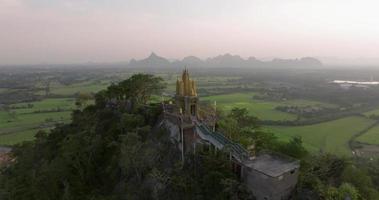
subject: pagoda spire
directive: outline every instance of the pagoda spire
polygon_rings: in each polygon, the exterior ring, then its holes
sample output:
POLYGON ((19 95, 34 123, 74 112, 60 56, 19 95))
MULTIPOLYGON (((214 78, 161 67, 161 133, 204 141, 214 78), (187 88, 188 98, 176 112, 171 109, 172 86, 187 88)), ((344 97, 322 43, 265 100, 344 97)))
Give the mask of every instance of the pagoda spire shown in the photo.
POLYGON ((197 116, 198 104, 198 98, 196 89, 196 85, 195 81, 190 78, 189 71, 187 67, 185 66, 182 72, 181 80, 177 78, 176 87, 176 95, 175 100, 178 110, 179 111, 181 110, 182 112, 178 112, 183 114, 186 116, 191 116, 195 117, 197 116))
POLYGON ((183 71, 182 74, 181 80, 177 79, 176 88, 176 95, 187 96, 197 96, 197 91, 196 84, 194 80, 190 79, 189 71, 187 67, 185 66, 183 71))

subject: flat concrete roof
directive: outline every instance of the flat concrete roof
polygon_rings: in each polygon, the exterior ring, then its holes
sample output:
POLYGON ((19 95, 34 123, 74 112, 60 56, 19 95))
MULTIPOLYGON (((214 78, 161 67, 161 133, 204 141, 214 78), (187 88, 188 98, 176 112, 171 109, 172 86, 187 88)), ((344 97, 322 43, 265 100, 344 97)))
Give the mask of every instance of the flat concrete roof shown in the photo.
POLYGON ((253 159, 247 160, 243 162, 244 165, 254 170, 255 170, 272 177, 278 177, 285 173, 298 168, 300 167, 300 165, 299 161, 293 158, 286 156, 274 153, 262 153, 258 155, 253 159))

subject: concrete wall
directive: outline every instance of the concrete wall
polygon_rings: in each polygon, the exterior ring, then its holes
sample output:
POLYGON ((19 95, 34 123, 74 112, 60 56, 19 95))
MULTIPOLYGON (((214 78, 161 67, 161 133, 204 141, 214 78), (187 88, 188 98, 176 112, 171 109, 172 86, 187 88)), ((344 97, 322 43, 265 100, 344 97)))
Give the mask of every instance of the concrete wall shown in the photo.
POLYGON ((194 152, 195 146, 199 138, 195 132, 193 127, 189 128, 187 128, 183 130, 184 138, 184 145, 185 153, 189 153, 194 152))
POLYGON ((252 191, 257 200, 280 200, 289 199, 290 196, 295 188, 297 183, 298 173, 299 173, 297 168, 293 173, 289 172, 286 173, 281 176, 277 177, 271 177, 264 174, 256 170, 244 167, 242 169, 242 179, 246 184, 248 188, 252 191))
POLYGON ((176 142, 180 142, 180 131, 179 126, 173 123, 168 120, 165 120, 165 126, 168 131, 169 131, 170 135, 170 137, 174 140, 176 140, 176 142))

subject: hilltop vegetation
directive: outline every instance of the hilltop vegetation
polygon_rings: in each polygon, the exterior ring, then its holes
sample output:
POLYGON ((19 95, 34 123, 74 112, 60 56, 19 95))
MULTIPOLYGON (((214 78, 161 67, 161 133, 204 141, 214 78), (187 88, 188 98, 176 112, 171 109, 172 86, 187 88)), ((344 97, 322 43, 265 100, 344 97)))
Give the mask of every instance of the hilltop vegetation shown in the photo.
MULTIPOLYGON (((345 90, 336 85, 330 84, 329 80, 355 78, 363 80, 367 77, 366 73, 338 70, 319 71, 315 70, 269 69, 245 69, 233 70, 214 68, 216 69, 190 69, 198 85, 198 92, 203 104, 216 102, 218 111, 225 110, 224 114, 219 118, 219 128, 233 130, 232 137, 246 147, 250 147, 253 138, 257 149, 269 149, 295 156, 302 160, 301 176, 297 195, 311 196, 315 199, 338 199, 347 192, 360 196, 352 199, 376 199, 378 186, 378 164, 379 147, 375 141, 379 138, 374 128, 365 130, 379 119, 376 116, 379 99, 379 88, 374 86, 366 89, 356 88, 345 90), (232 109, 237 108, 241 109, 246 108, 247 118, 256 117, 254 124, 259 124, 256 134, 239 125, 233 117, 232 109), (296 154, 305 147, 306 155, 296 154), (350 153, 359 148, 360 155, 350 153), (222 127, 222 123, 232 125, 222 127)), ((173 92, 177 75, 182 69, 80 69, 47 69, 19 70, 15 69, 1 70, 0 75, 0 145, 14 145, 27 141, 31 141, 15 147, 15 154, 26 161, 10 170, 2 179, 3 188, 12 187, 12 196, 27 190, 26 196, 17 196, 12 199, 28 199, 33 194, 40 199, 56 197, 47 196, 59 193, 64 194, 63 189, 82 198, 116 198, 126 194, 112 193, 126 190, 125 187, 140 188, 152 184, 148 178, 138 184, 133 184, 134 178, 127 181, 114 178, 124 166, 118 164, 93 166, 96 163, 121 163, 104 157, 109 156, 120 158, 122 140, 117 136, 124 134, 119 132, 123 110, 111 111, 97 106, 101 98, 86 100, 85 96, 95 97, 95 93, 113 84, 108 93, 98 93, 105 95, 114 95, 121 91, 116 86, 136 72, 146 71, 164 79, 168 87, 154 97, 155 101, 163 99, 168 100, 173 92), (102 188, 94 182, 104 183, 104 181, 112 181, 108 188, 102 188), (80 193, 67 188, 80 188, 86 192, 80 193), (71 148, 63 148, 64 144, 69 144, 78 142, 71 148), (45 134, 37 134, 37 139, 34 137, 39 130, 44 130, 45 134), (54 192, 42 196, 47 189, 54 192), (64 175, 55 176, 58 169, 64 175), (111 136, 104 130, 115 131, 111 136), (97 175, 97 172, 106 170, 105 174, 97 175), (36 173, 40 179, 29 176, 36 173), (28 190, 32 183, 35 191, 28 190), (15 191, 23 185, 25 190, 15 191), (98 118, 89 118, 95 113, 98 118), (104 125, 101 129, 95 122, 104 125), (81 172, 80 176, 71 171, 81 172), (96 159, 91 152, 96 152, 96 159), (66 138, 74 138, 68 142, 66 138), (37 169, 31 173, 30 169, 37 169)), ((150 161, 141 161, 147 168, 143 177, 148 177, 152 174, 160 179, 169 190, 147 189, 137 190, 139 194, 127 192, 133 196, 127 199, 138 198, 140 194, 146 194, 148 198, 159 193, 161 199, 196 198, 192 195, 207 197, 217 194, 225 198, 241 186, 232 174, 223 174, 212 183, 213 178, 204 176, 211 170, 218 174, 229 166, 226 160, 205 154, 211 166, 204 166, 204 173, 192 174, 200 165, 194 165, 184 169, 175 167, 180 160, 173 155, 172 159, 166 162, 174 165, 168 169, 166 164, 155 170, 150 161), (201 191, 205 183, 218 186, 209 192, 201 191), (176 182, 165 182, 168 178, 176 177, 176 182), (167 197, 162 194, 174 194, 178 196, 167 197), (189 180, 184 184, 178 184, 184 180, 189 180), (224 166, 215 170, 215 166, 224 166), (174 173, 167 173, 166 168, 174 173), (201 178, 207 178, 208 182, 201 178)), ((167 136, 145 139, 152 129, 139 139, 150 153, 157 151, 155 146, 150 149, 146 147, 159 140, 163 142, 167 136)), ((153 118, 142 109, 144 122, 139 125, 152 124, 153 118)), ((137 109, 124 118, 130 124, 137 123, 131 119, 142 111, 137 109)), ((166 145, 158 156, 175 150, 166 145)), ((143 152, 135 157, 147 155, 143 152)), ((164 160, 154 160, 155 164, 164 160)), ((202 160, 196 157, 192 160, 202 160)), ((372 74, 379 74, 373 70, 372 74)))
MULTIPOLYGON (((231 171, 227 155, 220 151, 216 154, 202 150, 194 155, 187 155, 183 166, 179 152, 171 142, 166 131, 155 126, 161 112, 159 104, 147 104, 152 95, 162 89, 162 78, 139 74, 117 84, 113 85, 95 95, 95 103, 83 109, 73 111, 71 123, 61 125, 50 131, 38 131, 35 141, 25 142, 14 147, 13 154, 17 161, 2 169, 0 177, 0 198, 8 200, 75 199, 103 199, 252 199, 252 195, 231 171)), ((221 119, 219 128, 227 133, 231 131, 227 136, 248 146, 254 144, 257 150, 270 149, 302 159, 301 178, 295 195, 299 198, 305 195, 310 199, 340 199, 349 196, 352 200, 365 199, 379 199, 378 164, 363 160, 355 161, 327 154, 309 154, 302 145, 302 139, 298 137, 293 138, 288 142, 280 142, 271 134, 261 130, 257 118, 250 116, 247 110, 235 108, 221 119)))
POLYGON ((187 158, 184 167, 179 158, 180 153, 171 142, 166 131, 154 126, 161 112, 159 104, 146 104, 152 94, 162 89, 161 79, 150 75, 138 74, 97 94, 95 104, 87 107, 83 110, 74 110, 70 124, 60 126, 54 129, 50 133, 41 131, 36 135, 36 141, 26 142, 13 148, 13 156, 18 160, 8 167, 4 168, 0 176, 0 198, 12 200, 71 199, 103 199, 208 199, 212 198, 223 199, 237 198, 249 199, 251 196, 238 181, 229 168, 229 163, 226 156, 221 152, 217 154, 204 152, 187 158))

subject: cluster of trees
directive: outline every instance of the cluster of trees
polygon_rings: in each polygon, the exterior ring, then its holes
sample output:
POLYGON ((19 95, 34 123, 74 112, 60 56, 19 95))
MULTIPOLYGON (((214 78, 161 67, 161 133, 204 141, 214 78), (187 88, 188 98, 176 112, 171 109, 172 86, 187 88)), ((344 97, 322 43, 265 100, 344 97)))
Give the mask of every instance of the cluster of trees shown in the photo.
POLYGON ((90 101, 93 100, 93 95, 92 95, 89 93, 84 93, 82 92, 78 94, 77 95, 75 102, 75 106, 76 105, 78 109, 80 109, 84 108, 89 105, 90 101))
POLYGON ((12 90, 0 93, 0 105, 2 104, 6 105, 16 103, 30 102, 33 101, 41 100, 42 98, 37 95, 34 94, 33 91, 22 89, 18 89, 16 90, 12 90))
POLYGON ((354 116, 367 117, 361 113, 369 110, 365 109, 360 111, 356 110, 350 110, 342 112, 331 113, 327 115, 323 115, 311 118, 305 118, 307 119, 301 118, 296 119, 298 120, 278 120, 280 121, 274 120, 263 120, 262 119, 261 124, 268 125, 289 126, 300 126, 311 125, 330 121, 350 116, 354 116))
POLYGON ((249 149, 253 145, 254 151, 267 150, 274 151, 291 156, 301 161, 301 168, 299 181, 295 197, 301 199, 315 199, 338 200, 344 199, 348 197, 353 200, 368 199, 379 199, 379 160, 373 161, 363 159, 359 160, 349 158, 345 158, 325 153, 315 153, 311 154, 304 148, 301 137, 295 137, 287 142, 278 141, 274 134, 264 131, 260 128, 258 119, 249 115, 247 109, 233 108, 229 114, 222 116, 218 124, 218 129, 231 139, 242 144, 249 149))
POLYGON ((253 98, 258 100, 273 101, 278 101, 289 100, 287 99, 291 98, 288 94, 280 92, 273 90, 275 91, 266 90, 262 90, 265 91, 259 94, 254 96, 253 98))
POLYGON ((371 114, 369 117, 370 119, 379 120, 379 115, 375 114, 371 114))
MULTIPOLYGON (((72 123, 65 125, 61 125, 48 133, 41 131, 36 135, 36 140, 15 146, 12 153, 16 160, 0 171, 0 199, 11 200, 47 200, 51 199, 64 200, 74 199, 87 200, 148 199, 253 199, 252 195, 230 170, 230 162, 222 151, 216 153, 199 150, 197 154, 186 156, 184 166, 180 159, 180 154, 170 139, 166 130, 156 125, 162 110, 159 105, 147 103, 153 94, 161 91, 164 87, 162 79, 151 75, 137 74, 128 79, 113 85, 95 95, 95 103, 82 109, 75 110, 72 115, 72 123)), ((301 138, 296 137, 288 142, 280 142, 273 134, 262 130, 258 119, 249 115, 246 109, 236 108, 226 115, 220 116, 217 128, 231 139, 244 145, 251 150, 258 151, 268 149, 289 155, 301 160, 300 178, 296 194, 298 198, 337 200, 349 197, 353 200, 366 199, 379 199, 379 163, 365 160, 353 160, 325 154, 309 154, 303 146, 301 138)))
POLYGON ((218 129, 223 133, 225 133, 225 136, 234 141, 241 144, 251 151, 257 152, 263 150, 270 150, 285 154, 300 159, 305 157, 308 153, 305 149, 302 144, 302 139, 298 137, 294 137, 288 142, 283 142, 278 140, 273 133, 262 130, 260 125, 260 121, 256 117, 249 115, 247 108, 234 108, 226 115, 221 114, 220 119, 217 124, 218 129))
POLYGON ((280 111, 290 113, 295 114, 301 117, 309 118, 312 117, 316 117, 322 115, 333 113, 340 111, 340 108, 327 108, 319 106, 313 106, 307 105, 309 106, 279 106, 275 107, 275 109, 280 111))
POLYGON ((378 183, 379 161, 372 161, 363 159, 355 160, 344 158, 329 154, 321 153, 319 154, 313 154, 302 160, 302 165, 299 183, 298 184, 298 195, 301 197, 308 197, 308 199, 319 199, 334 200, 345 199, 348 197, 353 200, 362 200, 360 199, 374 200, 379 199, 379 187, 378 183))
POLYGON ((33 113, 44 113, 55 112, 59 112, 70 111, 73 109, 67 108, 55 107, 57 108, 45 109, 41 109, 33 111, 33 113))
POLYGON ((73 95, 59 95, 51 93, 51 88, 53 85, 60 84, 64 86, 91 81, 95 84, 102 80, 106 80, 119 81, 121 77, 112 75, 119 72, 117 69, 84 68, 46 68, 28 67, 27 69, 22 67, 14 67, 10 68, 2 68, 0 74, 0 88, 5 90, 0 91, 0 104, 10 104, 35 101, 41 100, 48 97, 51 98, 76 97, 73 95))
POLYGON ((29 103, 27 104, 26 104, 18 106, 13 105, 11 106, 5 106, 3 107, 8 107, 10 109, 20 109, 33 108, 34 106, 34 104, 29 103))
POLYGON ((63 200, 74 199, 87 200, 146 199, 252 199, 251 195, 231 171, 227 156, 220 152, 216 154, 204 151, 194 155, 186 157, 186 163, 182 165, 180 154, 170 139, 168 133, 156 124, 162 109, 159 105, 146 103, 150 96, 162 88, 162 80, 151 75, 137 74, 126 80, 110 87, 96 95, 95 105, 90 105, 81 110, 75 110, 72 115, 72 123, 65 125, 61 125, 48 133, 41 131, 37 133, 35 141, 27 142, 14 147, 12 153, 16 160, 7 167, 2 169, 0 175, 0 199, 11 200, 63 200))

